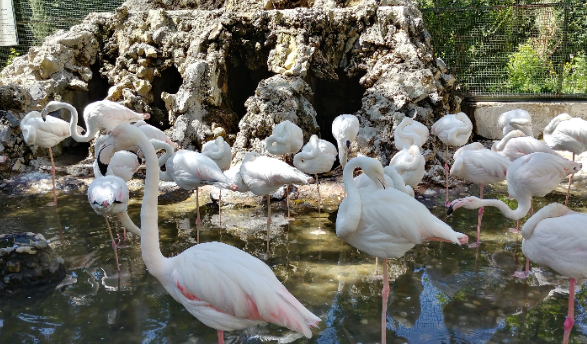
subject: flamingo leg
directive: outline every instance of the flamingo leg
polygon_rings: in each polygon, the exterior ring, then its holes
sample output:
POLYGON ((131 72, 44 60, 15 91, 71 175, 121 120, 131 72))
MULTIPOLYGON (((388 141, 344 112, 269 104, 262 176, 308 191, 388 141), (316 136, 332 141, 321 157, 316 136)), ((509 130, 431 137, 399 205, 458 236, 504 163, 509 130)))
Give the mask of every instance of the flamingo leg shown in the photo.
POLYGON ((319 186, 319 182, 317 173, 315 174, 316 180, 317 189, 318 197, 318 208, 319 214, 318 218, 319 222, 318 227, 319 231, 321 228, 321 198, 319 186))
POLYGON ((119 262, 117 252, 117 246, 115 242, 111 228, 109 224, 109 222, 106 216, 104 216, 107 226, 111 239, 112 243, 112 247, 114 248, 115 257, 116 261, 117 270, 120 271, 119 262))
MULTIPOLYGON (((477 239, 476 243, 470 244, 469 247, 475 248, 480 246, 480 232, 482 220, 484 209, 484 207, 482 207, 478 209, 478 220, 477 235, 477 239)), ((480 184, 480 199, 483 199, 483 184, 480 184)))
POLYGON ((575 283, 575 279, 571 278, 569 281, 569 290, 568 311, 568 315, 564 323, 564 337, 563 344, 567 344, 569 340, 571 330, 574 324, 574 305, 575 283))
POLYGON ((448 157, 448 145, 446 145, 446 151, 444 169, 445 167, 445 173, 446 179, 445 184, 446 188, 445 195, 445 207, 449 207, 450 205, 448 193, 448 182, 449 184, 448 178, 449 174, 448 157))
POLYGON ((219 213, 219 225, 221 225, 221 189, 219 189, 219 198, 218 203, 219 211, 218 215, 219 213))
POLYGON ((527 256, 526 258, 525 267, 525 271, 515 271, 513 275, 512 276, 517 278, 524 279, 528 278, 529 274, 529 267, 530 261, 527 256))
POLYGON ((47 206, 57 206, 56 189, 56 185, 55 178, 56 180, 55 173, 55 166, 52 151, 51 147, 48 148, 51 162, 52 168, 51 167, 52 178, 53 192, 54 200, 51 204, 51 202, 47 203, 47 206))
MULTIPOLYGON (((574 174, 574 173, 570 175, 569 181, 568 188, 566 196, 565 203, 564 205, 567 206, 568 204, 569 197, 570 193, 570 188, 574 174)), ((575 160, 575 153, 573 153, 573 163, 575 160)))
POLYGON ((218 344, 223 344, 225 343, 224 339, 224 335, 222 330, 217 330, 218 342, 218 344))
POLYGON ((269 251, 270 233, 271 215, 270 199, 270 195, 267 195, 268 216, 267 221, 267 252, 269 255, 269 251))
POLYGON ((200 242, 200 226, 201 218, 200 220, 199 201, 199 188, 196 188, 196 199, 197 217, 196 222, 197 234, 196 243, 199 244, 200 242))
POLYGON ((387 259, 382 259, 383 279, 382 300, 381 329, 381 343, 384 344, 386 343, 386 314, 389 292, 390 288, 389 287, 389 283, 387 263, 387 259))

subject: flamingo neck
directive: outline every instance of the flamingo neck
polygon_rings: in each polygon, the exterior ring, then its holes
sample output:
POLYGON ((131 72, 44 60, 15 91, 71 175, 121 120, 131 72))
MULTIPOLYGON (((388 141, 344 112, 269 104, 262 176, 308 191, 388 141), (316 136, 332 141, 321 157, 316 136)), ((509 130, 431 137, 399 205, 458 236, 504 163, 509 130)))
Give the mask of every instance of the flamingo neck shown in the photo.
POLYGON ((70 134, 73 139, 78 142, 88 142, 93 139, 98 130, 88 127, 88 123, 86 123, 86 132, 84 135, 80 135, 77 130, 78 122, 78 113, 75 107, 68 103, 65 102, 60 105, 70 111, 70 134))
POLYGON ((117 216, 120 221, 124 227, 132 233, 140 237, 140 228, 136 226, 132 220, 130 218, 127 212, 125 210, 124 212, 118 213, 117 216))
POLYGON ((515 220, 519 220, 527 214, 531 207, 531 196, 521 198, 517 199, 518 203, 518 207, 513 211, 507 204, 502 201, 495 199, 478 199, 476 204, 480 206, 476 207, 478 208, 486 206, 490 206, 498 208, 507 218, 515 220))
POLYGON ((411 171, 416 170, 418 166, 418 159, 416 159, 412 154, 413 159, 409 161, 405 160, 399 162, 396 164, 390 166, 394 167, 398 172, 411 171))
POLYGON ((511 139, 516 137, 520 137, 519 133, 518 133, 515 131, 511 131, 503 137, 502 140, 501 140, 497 142, 495 147, 498 152, 501 151, 503 151, 506 145, 511 139))
POLYGON ((410 146, 412 145, 416 145, 421 146, 422 144, 421 139, 419 135, 413 132, 408 132, 404 131, 402 126, 402 128, 398 132, 398 136, 403 139, 407 139, 411 141, 410 146))
MULTIPOLYGON (((345 199, 349 203, 348 208, 354 211, 349 211, 344 214, 344 221, 341 221, 340 226, 337 218, 336 232, 339 237, 343 238, 355 232, 359 225, 361 219, 362 199, 358 188, 354 181, 353 174, 354 169, 360 166, 360 162, 355 158, 348 162, 345 166, 343 172, 343 180, 347 195, 345 199)), ((376 183, 379 181, 373 181, 376 183)))
POLYGON ((529 218, 523 226, 521 232, 524 239, 529 239, 532 235, 534 230, 538 223, 545 219, 563 216, 574 212, 565 206, 561 204, 556 203, 552 203, 544 207, 529 218))
POLYGON ((341 165, 344 170, 348 157, 348 152, 346 144, 346 139, 342 138, 344 139, 337 139, 338 152, 339 162, 341 165))

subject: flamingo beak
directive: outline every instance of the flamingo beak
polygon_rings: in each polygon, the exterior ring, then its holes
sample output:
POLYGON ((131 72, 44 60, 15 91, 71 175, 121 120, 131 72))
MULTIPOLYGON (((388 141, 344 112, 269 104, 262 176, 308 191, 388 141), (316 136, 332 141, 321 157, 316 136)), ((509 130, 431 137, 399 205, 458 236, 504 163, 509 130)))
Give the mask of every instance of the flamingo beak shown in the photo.
POLYGON ((453 212, 454 210, 452 202, 447 210, 447 216, 450 216, 453 212))
POLYGON ((350 144, 351 144, 350 140, 346 140, 346 145, 347 149, 350 149, 350 144))
POLYGON ((108 201, 106 200, 105 199, 102 203, 102 205, 105 209, 106 208, 110 205, 108 201))

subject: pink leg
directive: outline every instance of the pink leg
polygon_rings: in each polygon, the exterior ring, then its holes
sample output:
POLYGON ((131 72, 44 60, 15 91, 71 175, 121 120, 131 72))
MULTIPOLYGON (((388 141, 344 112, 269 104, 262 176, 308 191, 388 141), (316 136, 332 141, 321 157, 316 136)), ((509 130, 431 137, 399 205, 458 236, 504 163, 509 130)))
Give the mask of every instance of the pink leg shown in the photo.
POLYGON ((318 217, 319 221, 318 228, 320 231, 321 227, 321 199, 319 185, 318 175, 316 174, 315 173, 317 189, 318 197, 318 207, 319 215, 318 217))
POLYGON ((109 222, 106 216, 104 216, 107 226, 109 233, 111 238, 112 246, 114 249, 115 256, 117 269, 119 272, 120 270, 118 258, 117 251, 117 246, 115 242, 109 222))
POLYGON ((201 218, 200 220, 199 201, 199 190, 200 189, 196 188, 196 201, 197 215, 196 224, 197 232, 197 236, 196 241, 198 245, 200 242, 200 226, 201 218))
POLYGON ((448 178, 449 174, 448 157, 448 145, 446 145, 446 150, 445 163, 444 168, 445 166, 446 185, 445 183, 446 188, 445 197, 445 207, 449 207, 450 205, 448 193, 448 178))
MULTIPOLYGON (((569 197, 570 193, 570 188, 574 174, 575 173, 571 174, 569 181, 568 188, 566 196, 565 203, 564 205, 567 206, 568 204, 569 197)), ((575 153, 573 153, 573 161, 575 161, 575 153)))
POLYGON ((270 195, 267 195, 268 216, 267 223, 267 253, 269 256, 269 251, 270 233, 271 215, 270 199, 270 195))
POLYGON ((219 212, 218 211, 219 217, 219 225, 221 225, 221 189, 219 189, 219 198, 218 202, 219 212))
POLYGON ((528 278, 529 274, 529 267, 530 261, 527 256, 526 258, 525 267, 525 272, 521 271, 515 271, 513 275, 512 276, 517 278, 524 279, 528 278))
POLYGON ((520 224, 520 220, 517 220, 517 227, 515 228, 509 228, 509 231, 512 233, 519 233, 520 224))
POLYGON ((289 184, 286 184, 285 193, 286 200, 287 214, 287 219, 289 220, 291 219, 290 215, 289 198, 289 184))
POLYGON ((52 179, 53 191, 54 201, 46 204, 48 206, 57 206, 56 189, 56 185, 55 178, 56 180, 55 173, 55 166, 52 151, 51 147, 48 148, 49 151, 52 168, 51 167, 52 179))
MULTIPOLYGON (((480 246, 480 231, 484 209, 484 207, 482 207, 478 209, 478 220, 477 235, 477 239, 476 243, 470 244, 469 247, 475 248, 480 246)), ((480 184, 480 199, 483 199, 483 184, 480 184)))
POLYGON ((384 344, 386 343, 386 314, 389 292, 390 288, 389 287, 388 272, 387 263, 387 259, 384 258, 382 261, 383 277, 382 301, 382 309, 381 320, 382 318, 381 327, 381 343, 384 344))
POLYGON ((222 344, 226 343, 224 341, 223 331, 219 330, 217 330, 218 342, 218 344, 222 344))
POLYGON ((569 297, 568 314, 567 318, 564 323, 564 337, 563 344, 567 344, 569 340, 571 330, 574 324, 574 305, 575 283, 575 279, 571 278, 569 282, 569 297))

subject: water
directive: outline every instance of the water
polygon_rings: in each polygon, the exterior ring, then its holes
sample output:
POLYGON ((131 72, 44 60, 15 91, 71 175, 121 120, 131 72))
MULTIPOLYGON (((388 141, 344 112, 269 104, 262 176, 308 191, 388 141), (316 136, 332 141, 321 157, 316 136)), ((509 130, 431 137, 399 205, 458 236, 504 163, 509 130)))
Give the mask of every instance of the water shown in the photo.
MULTIPOLYGON (((121 271, 117 274, 113 252, 103 217, 96 215, 89 206, 85 195, 59 195, 59 210, 42 206, 52 199, 49 193, 43 196, 4 196, 0 206, 1 232, 30 231, 43 233, 53 246, 70 264, 67 277, 57 289, 27 297, 0 300, 0 343, 212 343, 216 341, 216 331, 201 324, 166 293, 158 281, 147 272, 141 258, 138 238, 131 236, 119 251, 121 271)), ((515 223, 506 219, 495 209, 486 208, 483 221, 481 248, 475 249, 437 242, 417 246, 400 259, 389 261, 391 291, 387 311, 387 343, 540 343, 561 342, 567 309, 567 279, 558 277, 551 270, 534 268, 535 274, 548 282, 538 285, 536 277, 524 282, 511 277, 511 273, 524 267, 520 236, 506 231, 515 223)), ((219 241, 235 246, 266 261, 290 292, 323 321, 310 340, 284 328, 270 324, 225 333, 226 343, 375 343, 380 341, 382 279, 373 276, 375 259, 342 242, 334 233, 335 208, 323 213, 322 226, 326 235, 315 235, 318 214, 312 210, 298 215, 295 221, 289 222, 284 219, 285 210, 274 202, 271 249, 267 258, 265 225, 266 207, 261 206, 238 209, 223 209, 221 226, 215 209, 202 205, 202 242, 219 241)), ((195 200, 185 193, 178 197, 160 197, 159 222, 162 251, 167 257, 179 253, 195 243, 195 200)), ((477 211, 460 209, 448 219, 442 207, 433 207, 433 213, 474 240, 477 218, 477 211)), ((587 343, 587 292, 582 288, 576 295, 576 322, 571 334, 571 343, 587 343)), ((140 195, 133 195, 129 210, 130 217, 139 224, 140 195)), ((565 198, 560 193, 553 199, 540 199, 534 202, 536 208, 565 198)), ((486 198, 497 195, 486 188, 486 198)))

